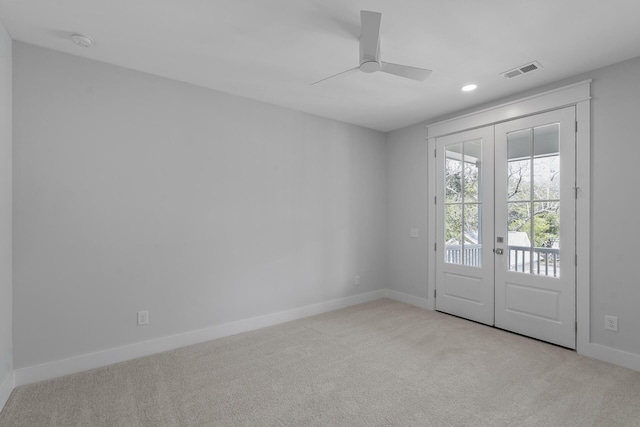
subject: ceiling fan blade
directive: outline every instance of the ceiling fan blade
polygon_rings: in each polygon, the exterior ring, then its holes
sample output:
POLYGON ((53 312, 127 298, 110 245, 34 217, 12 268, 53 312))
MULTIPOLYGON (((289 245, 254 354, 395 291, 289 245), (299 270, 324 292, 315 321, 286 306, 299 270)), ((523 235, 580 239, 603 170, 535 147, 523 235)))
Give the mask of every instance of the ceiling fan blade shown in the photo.
POLYGON ((380 31, 381 19, 381 13, 363 10, 361 13, 361 25, 360 48, 360 59, 378 60, 379 50, 380 31))
POLYGON ((331 76, 318 81, 311 84, 311 86, 321 86, 325 84, 326 82, 335 78, 341 78, 351 74, 359 70, 359 66, 354 68, 350 69, 331 76))
POLYGON ((432 70, 425 69, 403 65, 385 62, 381 62, 381 67, 380 71, 399 76, 419 81, 424 81, 432 72, 432 70))

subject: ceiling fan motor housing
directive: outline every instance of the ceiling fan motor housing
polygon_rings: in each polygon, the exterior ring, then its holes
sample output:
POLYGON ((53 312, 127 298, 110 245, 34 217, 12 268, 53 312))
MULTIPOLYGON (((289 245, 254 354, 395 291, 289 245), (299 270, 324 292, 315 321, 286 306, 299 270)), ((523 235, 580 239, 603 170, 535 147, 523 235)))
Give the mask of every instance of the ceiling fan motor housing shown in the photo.
POLYGON ((367 73, 371 73, 379 71, 381 68, 381 63, 377 61, 366 60, 362 62, 361 63, 359 68, 361 72, 367 73))

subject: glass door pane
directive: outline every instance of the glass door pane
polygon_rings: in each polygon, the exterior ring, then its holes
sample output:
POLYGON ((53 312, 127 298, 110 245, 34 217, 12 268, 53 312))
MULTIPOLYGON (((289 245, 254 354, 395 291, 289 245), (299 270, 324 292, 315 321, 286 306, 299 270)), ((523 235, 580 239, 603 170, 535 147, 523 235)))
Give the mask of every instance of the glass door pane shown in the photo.
POLYGON ((507 265, 508 271, 556 277, 560 276, 560 238, 560 179, 559 124, 555 123, 547 125, 514 131, 507 135, 507 177, 508 261, 507 265))
POLYGON ((482 140, 478 139, 454 144, 447 145, 445 152, 445 168, 444 172, 445 192, 445 219, 444 223, 445 239, 445 250, 444 257, 446 263, 477 267, 482 267, 482 229, 480 225, 482 221, 482 193, 481 189, 482 163, 482 140))

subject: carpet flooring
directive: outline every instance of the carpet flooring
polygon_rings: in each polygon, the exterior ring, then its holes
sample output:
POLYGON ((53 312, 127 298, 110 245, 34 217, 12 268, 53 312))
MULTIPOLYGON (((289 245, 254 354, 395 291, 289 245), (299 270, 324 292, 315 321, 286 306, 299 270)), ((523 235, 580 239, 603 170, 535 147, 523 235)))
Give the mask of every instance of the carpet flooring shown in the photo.
POLYGON ((16 388, 0 415, 0 426, 23 427, 60 426, 489 426, 640 426, 640 373, 585 357, 568 350, 436 312, 427 311, 387 299, 383 299, 361 305, 47 381, 16 388))

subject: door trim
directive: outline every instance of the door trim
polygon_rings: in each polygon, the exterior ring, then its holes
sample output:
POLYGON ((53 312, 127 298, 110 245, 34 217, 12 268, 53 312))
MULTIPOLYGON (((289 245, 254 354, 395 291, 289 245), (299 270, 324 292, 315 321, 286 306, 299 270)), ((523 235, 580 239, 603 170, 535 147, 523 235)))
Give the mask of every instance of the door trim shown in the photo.
POLYGON ((516 100, 501 104, 451 119, 426 125, 428 138, 433 138, 489 125, 493 125, 501 122, 506 121, 578 104, 579 102, 591 100, 590 85, 593 80, 589 79, 583 81, 516 100))
POLYGON ((576 106, 576 118, 578 125, 576 136, 576 184, 578 188, 578 194, 576 202, 576 252, 578 263, 576 270, 576 292, 577 352, 597 358, 602 353, 598 345, 590 343, 590 268, 590 156, 590 101, 591 79, 580 82, 489 108, 448 120, 427 125, 428 163, 428 195, 429 207, 428 212, 429 234, 428 277, 427 292, 428 298, 427 305, 430 310, 435 310, 435 278, 436 208, 435 202, 436 188, 436 166, 435 159, 436 137, 495 124, 506 121, 570 106, 576 106))

